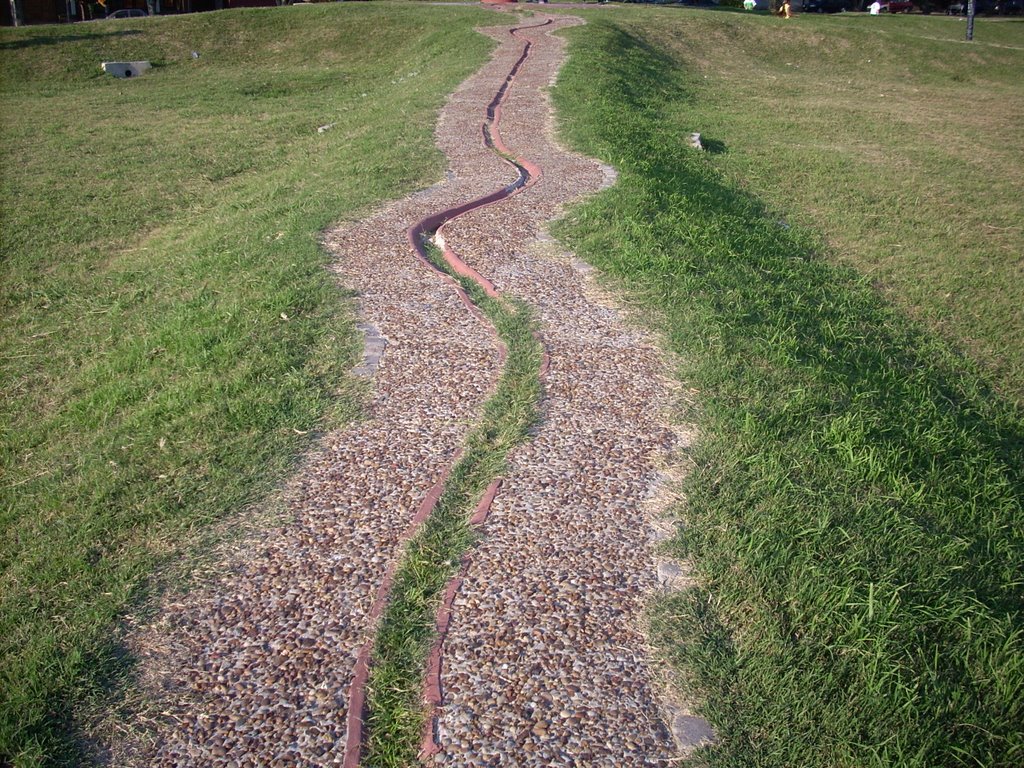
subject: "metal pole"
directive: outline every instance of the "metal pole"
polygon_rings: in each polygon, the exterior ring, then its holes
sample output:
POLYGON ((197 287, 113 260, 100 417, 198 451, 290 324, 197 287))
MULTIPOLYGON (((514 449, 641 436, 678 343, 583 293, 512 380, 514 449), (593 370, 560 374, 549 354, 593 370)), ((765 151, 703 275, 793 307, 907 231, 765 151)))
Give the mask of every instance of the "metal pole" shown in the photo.
POLYGON ((973 41, 974 24, 976 8, 976 4, 975 0, 969 0, 968 5, 966 40, 973 41))

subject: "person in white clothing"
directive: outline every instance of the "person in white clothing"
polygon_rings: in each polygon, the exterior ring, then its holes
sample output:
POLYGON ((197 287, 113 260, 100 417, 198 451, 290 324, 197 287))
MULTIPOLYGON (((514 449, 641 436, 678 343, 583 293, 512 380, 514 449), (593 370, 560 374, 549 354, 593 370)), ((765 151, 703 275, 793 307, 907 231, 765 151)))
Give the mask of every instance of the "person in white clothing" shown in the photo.
POLYGON ((881 10, 881 4, 878 0, 874 0, 869 7, 870 15, 879 15, 881 10))

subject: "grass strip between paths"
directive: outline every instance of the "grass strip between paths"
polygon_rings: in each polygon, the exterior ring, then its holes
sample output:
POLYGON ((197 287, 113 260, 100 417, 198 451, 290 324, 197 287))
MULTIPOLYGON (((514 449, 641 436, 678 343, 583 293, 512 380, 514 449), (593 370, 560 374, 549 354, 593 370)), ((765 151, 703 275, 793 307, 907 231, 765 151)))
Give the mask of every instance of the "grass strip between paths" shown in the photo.
POLYGON ((1024 763, 1024 567, 1024 419, 1018 408, 994 395, 977 367, 887 303, 864 277, 820 257, 815 233, 781 223, 763 201, 723 179, 714 155, 687 148, 688 125, 665 117, 693 96, 692 76, 624 16, 591 15, 585 31, 570 30, 571 54, 554 95, 572 145, 618 167, 618 185, 573 210, 554 230, 568 248, 623 283, 659 326, 680 361, 679 377, 696 395, 702 440, 693 454, 674 554, 694 560, 702 587, 661 602, 653 616, 656 639, 723 739, 720 746, 700 752, 696 764, 715 766, 920 766, 1017 766, 1024 763))
POLYGON ((435 635, 435 617, 441 594, 460 567, 462 558, 477 537, 468 521, 489 483, 504 471, 509 451, 524 440, 537 419, 541 385, 539 377, 542 349, 534 335, 535 323, 530 309, 523 303, 505 298, 491 299, 474 281, 454 275, 434 248, 427 250, 434 265, 457 278, 472 300, 490 320, 507 349, 507 358, 495 392, 484 405, 481 421, 468 435, 462 456, 452 470, 435 510, 407 546, 381 623, 373 653, 368 690, 364 765, 380 768, 412 765, 416 760, 424 721, 423 682, 427 656, 435 635))

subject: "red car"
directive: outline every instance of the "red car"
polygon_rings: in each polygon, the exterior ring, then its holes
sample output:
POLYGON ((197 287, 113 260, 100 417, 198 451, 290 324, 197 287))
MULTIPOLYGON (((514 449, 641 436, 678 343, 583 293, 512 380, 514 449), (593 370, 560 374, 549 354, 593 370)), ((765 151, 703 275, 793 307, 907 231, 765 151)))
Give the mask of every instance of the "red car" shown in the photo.
POLYGON ((881 13, 910 13, 913 8, 913 3, 909 0, 888 0, 890 1, 881 5, 881 13))

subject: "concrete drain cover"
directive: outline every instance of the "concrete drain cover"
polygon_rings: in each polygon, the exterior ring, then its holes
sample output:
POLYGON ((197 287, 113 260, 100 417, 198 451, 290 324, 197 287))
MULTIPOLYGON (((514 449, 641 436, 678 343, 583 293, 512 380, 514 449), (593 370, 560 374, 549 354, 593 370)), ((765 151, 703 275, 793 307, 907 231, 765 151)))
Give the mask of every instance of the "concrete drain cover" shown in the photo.
POLYGON ((131 61, 129 62, 102 62, 101 67, 103 71, 116 77, 123 78, 137 77, 153 67, 149 61, 131 61))

